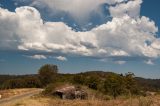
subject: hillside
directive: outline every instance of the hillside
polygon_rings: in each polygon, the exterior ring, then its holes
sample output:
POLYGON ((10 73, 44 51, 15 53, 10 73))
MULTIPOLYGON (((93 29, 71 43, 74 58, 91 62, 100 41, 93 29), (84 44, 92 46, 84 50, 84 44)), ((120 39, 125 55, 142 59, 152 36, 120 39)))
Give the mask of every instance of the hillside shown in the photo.
MULTIPOLYGON (((112 72, 96 71, 88 71, 86 72, 74 74, 68 74, 58 73, 57 77, 57 81, 58 80, 62 82, 67 80, 66 79, 69 81, 70 79, 71 81, 73 77, 78 75, 82 75, 86 77, 89 76, 96 76, 101 79, 106 78, 108 75, 113 74, 117 74, 112 72)), ((135 77, 135 79, 137 82, 139 86, 140 87, 146 90, 157 91, 160 89, 160 84, 159 86, 160 80, 160 79, 147 79, 139 77, 135 77)), ((0 75, 0 87, 6 82, 9 80, 15 79, 19 79, 24 78, 22 79, 29 78, 34 78, 38 77, 38 74, 33 74, 31 75, 0 75)))

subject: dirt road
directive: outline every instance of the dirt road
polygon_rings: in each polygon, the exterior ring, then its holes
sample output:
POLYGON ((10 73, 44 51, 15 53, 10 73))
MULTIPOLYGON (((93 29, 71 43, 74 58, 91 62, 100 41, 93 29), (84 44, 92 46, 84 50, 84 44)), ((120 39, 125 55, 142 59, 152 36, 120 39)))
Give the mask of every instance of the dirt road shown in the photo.
POLYGON ((22 94, 11 97, 3 99, 0 100, 0 106, 4 106, 5 104, 19 100, 25 98, 30 97, 36 94, 38 94, 44 90, 40 89, 35 89, 35 90, 22 94))

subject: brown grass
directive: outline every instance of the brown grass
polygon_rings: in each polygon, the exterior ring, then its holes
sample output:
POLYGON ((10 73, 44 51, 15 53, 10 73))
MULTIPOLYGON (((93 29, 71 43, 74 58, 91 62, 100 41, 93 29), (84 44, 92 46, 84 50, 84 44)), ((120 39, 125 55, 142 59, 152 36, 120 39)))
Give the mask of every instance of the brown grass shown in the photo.
POLYGON ((43 97, 39 96, 28 98, 17 101, 17 102, 4 105, 2 106, 160 106, 160 96, 156 95, 158 96, 148 97, 139 97, 127 99, 123 98, 118 98, 115 100, 98 100, 94 99, 86 100, 63 100, 56 98, 43 97))
POLYGON ((11 97, 17 95, 18 95, 32 91, 37 88, 24 88, 22 89, 12 89, 4 90, 0 90, 0 95, 2 95, 2 98, 6 98, 11 97))

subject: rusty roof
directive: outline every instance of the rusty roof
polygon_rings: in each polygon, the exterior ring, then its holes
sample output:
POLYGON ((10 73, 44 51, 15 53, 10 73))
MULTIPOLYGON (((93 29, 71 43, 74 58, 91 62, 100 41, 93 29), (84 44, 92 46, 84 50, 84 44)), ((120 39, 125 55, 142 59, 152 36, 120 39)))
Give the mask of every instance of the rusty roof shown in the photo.
POLYGON ((76 89, 75 86, 65 86, 67 87, 63 87, 61 88, 56 90, 56 92, 59 92, 64 93, 74 91, 76 89))

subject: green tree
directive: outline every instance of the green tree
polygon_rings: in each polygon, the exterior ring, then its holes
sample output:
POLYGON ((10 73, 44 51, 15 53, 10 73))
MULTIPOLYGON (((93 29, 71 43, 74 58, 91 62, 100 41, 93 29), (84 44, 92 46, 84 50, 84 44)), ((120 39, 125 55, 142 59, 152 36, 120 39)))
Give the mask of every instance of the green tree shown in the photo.
POLYGON ((127 89, 129 94, 138 94, 139 92, 138 85, 134 77, 135 77, 134 73, 128 72, 129 73, 125 74, 125 83, 126 89, 127 89))
POLYGON ((81 84, 82 86, 85 82, 85 77, 83 75, 79 74, 78 75, 74 75, 73 77, 73 81, 72 82, 76 84, 81 84))
POLYGON ((4 82, 2 86, 3 86, 3 89, 9 89, 20 88, 24 88, 25 86, 24 85, 25 81, 22 79, 18 78, 16 79, 10 79, 4 82))
POLYGON ((104 88, 106 93, 113 96, 115 98, 119 95, 123 94, 125 89, 125 84, 123 78, 124 77, 116 74, 112 74, 108 76, 104 82, 104 88))
POLYGON ((35 77, 32 76, 24 78, 24 82, 25 81, 23 85, 24 87, 29 88, 38 88, 42 86, 40 81, 38 77, 35 77))
POLYGON ((58 69, 57 65, 45 64, 47 65, 42 66, 39 70, 38 72, 40 80, 43 86, 45 86, 50 83, 54 82, 56 79, 57 74, 58 70, 58 69))
POLYGON ((98 76, 91 76, 87 79, 86 83, 87 81, 87 86, 92 89, 97 90, 98 88, 99 83, 100 85, 100 80, 98 76))

